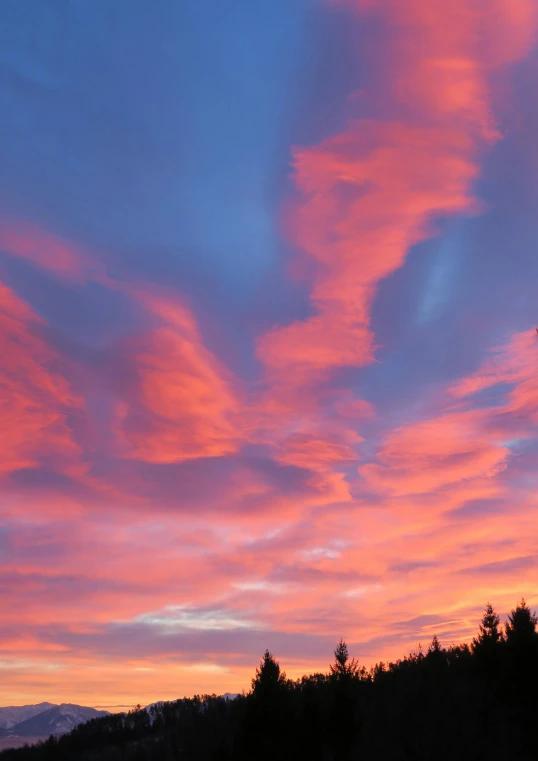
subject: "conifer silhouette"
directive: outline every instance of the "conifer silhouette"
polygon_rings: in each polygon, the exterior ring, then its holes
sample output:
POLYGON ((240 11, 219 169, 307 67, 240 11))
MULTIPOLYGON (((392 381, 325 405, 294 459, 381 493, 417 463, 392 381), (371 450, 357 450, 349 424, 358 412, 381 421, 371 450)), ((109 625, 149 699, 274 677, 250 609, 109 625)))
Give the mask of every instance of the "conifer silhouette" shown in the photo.
POLYGON ((520 603, 511 612, 505 625, 506 640, 509 645, 515 646, 533 643, 537 637, 536 630, 538 618, 528 607, 524 598, 522 598, 520 603))
POLYGON ((334 663, 330 665, 330 672, 333 677, 339 679, 349 677, 355 677, 359 675, 361 671, 358 661, 354 658, 350 659, 347 644, 342 638, 338 644, 334 651, 334 663))
POLYGON ((481 622, 479 626, 479 633, 472 641, 472 649, 474 653, 483 652, 493 652, 502 641, 504 636, 499 628, 500 624, 500 619, 490 602, 488 602, 481 622))
POLYGON ((259 665, 256 669, 256 674, 252 681, 252 691, 255 696, 271 694, 285 686, 286 682, 286 673, 281 671, 279 663, 268 650, 266 650, 259 665))
POLYGON ((436 657, 434 656, 440 655, 443 651, 439 640, 436 634, 434 636, 431 643, 428 649, 428 655, 436 657))

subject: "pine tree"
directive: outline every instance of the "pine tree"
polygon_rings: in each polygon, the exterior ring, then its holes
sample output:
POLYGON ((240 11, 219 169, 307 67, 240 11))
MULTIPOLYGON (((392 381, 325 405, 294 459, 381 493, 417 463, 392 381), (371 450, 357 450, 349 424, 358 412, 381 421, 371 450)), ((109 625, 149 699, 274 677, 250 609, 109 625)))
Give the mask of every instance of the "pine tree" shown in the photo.
POLYGON ((535 750, 535 731, 538 706, 536 694, 536 685, 538 678, 538 636, 536 629, 538 618, 529 608, 523 598, 520 603, 511 612, 505 625, 508 669, 505 683, 510 701, 519 715, 519 727, 522 744, 525 750, 525 758, 532 758, 535 750))
POLYGON ((538 636, 536 632, 536 627, 538 623, 538 618, 528 607, 523 597, 521 601, 511 612, 505 625, 506 640, 509 645, 514 646, 529 644, 535 642, 538 636))
POLYGON ((432 670, 431 673, 439 674, 448 663, 447 656, 447 651, 442 647, 437 635, 434 635, 426 653, 425 662, 429 671, 432 670))
POLYGON ((278 748, 280 744, 285 743, 288 736, 289 712, 287 708, 289 693, 286 675, 280 668, 279 664, 270 652, 266 650, 256 671, 256 675, 252 680, 252 690, 245 718, 245 738, 247 742, 247 746, 256 747, 256 753, 244 757, 260 759, 258 761, 271 761, 279 756, 278 748))
POLYGON ((472 649, 473 653, 493 653, 497 647, 503 640, 502 632, 499 628, 500 622, 500 618, 496 613, 492 605, 488 602, 481 622, 479 626, 479 635, 472 640, 472 649))
POLYGON ((428 649, 428 655, 432 656, 436 656, 440 655, 443 651, 439 640, 436 634, 434 636, 431 643, 428 649))
POLYGON ((349 758, 354 740, 360 731, 361 722, 358 702, 363 684, 360 678, 366 674, 365 669, 360 667, 358 661, 354 658, 350 659, 347 644, 342 638, 334 651, 334 662, 330 666, 330 676, 332 697, 329 722, 330 731, 329 736, 335 758, 345 761, 349 758))
POLYGON ((360 676, 362 670, 358 662, 355 658, 349 659, 349 653, 347 645, 345 641, 342 638, 335 649, 334 654, 335 659, 334 662, 330 667, 331 676, 338 679, 360 676))
POLYGON ((260 664, 256 669, 256 674, 252 681, 252 691, 255 696, 259 696, 274 693, 285 687, 286 683, 286 676, 285 672, 281 671, 279 664, 268 650, 266 650, 260 664))

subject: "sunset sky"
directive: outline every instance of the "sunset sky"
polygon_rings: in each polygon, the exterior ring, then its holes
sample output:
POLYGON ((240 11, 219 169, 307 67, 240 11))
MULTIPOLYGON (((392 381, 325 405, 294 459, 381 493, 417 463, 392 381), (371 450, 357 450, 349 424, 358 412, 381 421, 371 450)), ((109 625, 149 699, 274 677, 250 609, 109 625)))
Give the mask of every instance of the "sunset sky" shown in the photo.
POLYGON ((201 693, 245 690, 266 647, 291 677, 327 668, 340 636, 365 666, 402 656, 437 633, 444 646, 473 636, 488 598, 503 617, 522 595, 538 607, 538 4, 534 0, 229 0, 3 0, 0 20, 0 705, 53 701, 117 707, 201 693))

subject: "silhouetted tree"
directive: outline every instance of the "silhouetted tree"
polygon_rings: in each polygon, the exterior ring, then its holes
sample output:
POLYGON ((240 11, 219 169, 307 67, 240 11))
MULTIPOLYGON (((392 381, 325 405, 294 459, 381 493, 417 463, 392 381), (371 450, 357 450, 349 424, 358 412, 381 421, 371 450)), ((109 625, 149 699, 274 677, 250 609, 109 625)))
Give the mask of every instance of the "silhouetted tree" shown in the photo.
MULTIPOLYGON (((498 678, 501 665, 502 647, 504 640, 503 633, 500 627, 500 619, 492 605, 488 601, 479 628, 478 635, 472 639, 471 650, 476 660, 477 666, 481 675, 485 680, 491 692, 498 678)), ((495 697, 490 693, 490 700, 495 697)))
POLYGON ((333 686, 333 693, 330 723, 333 749, 337 760, 350 758, 354 741, 359 729, 358 707, 360 678, 364 671, 355 658, 350 658, 346 642, 342 638, 334 650, 334 662, 330 666, 330 673, 333 686))
POLYGON ((536 631, 538 620, 522 598, 519 604, 511 611, 505 624, 505 631, 507 654, 503 684, 509 703, 508 709, 514 717, 513 711, 517 712, 520 736, 522 744, 529 758, 537 758, 532 755, 535 744, 535 727, 538 710, 536 683, 538 676, 538 635, 536 631))
POLYGON ((447 664, 447 651, 442 647, 437 635, 434 635, 426 653, 425 661, 426 667, 429 673, 435 673, 435 678, 439 678, 440 673, 447 664))
POLYGON ((252 691, 246 716, 245 731, 246 747, 242 750, 245 758, 272 759, 281 754, 278 749, 288 733, 289 716, 286 712, 286 701, 288 689, 286 675, 280 668, 279 664, 270 652, 266 650, 252 680, 252 691), (252 746, 256 747, 256 752, 252 753, 252 746))
POLYGON ((252 681, 252 692, 255 697, 267 697, 275 694, 286 686, 286 676, 285 672, 281 671, 279 663, 268 650, 266 650, 260 664, 256 669, 256 674, 252 681))
POLYGON ((502 631, 499 629, 500 623, 500 618, 496 613, 492 605, 488 602, 481 622, 479 626, 479 633, 472 641, 472 649, 473 653, 493 653, 497 648, 503 639, 502 631))
POLYGON ((434 635, 431 643, 428 649, 428 655, 431 656, 436 657, 442 654, 443 650, 437 635, 434 635))
POLYGON ((356 677, 360 675, 361 671, 358 661, 354 658, 350 659, 347 645, 345 641, 341 639, 334 651, 334 662, 330 666, 330 672, 333 677, 337 679, 356 677))
POLYGON ((534 643, 537 637, 536 630, 538 619, 536 615, 531 612, 523 598, 521 601, 511 612, 505 625, 506 640, 509 646, 518 646, 534 643))

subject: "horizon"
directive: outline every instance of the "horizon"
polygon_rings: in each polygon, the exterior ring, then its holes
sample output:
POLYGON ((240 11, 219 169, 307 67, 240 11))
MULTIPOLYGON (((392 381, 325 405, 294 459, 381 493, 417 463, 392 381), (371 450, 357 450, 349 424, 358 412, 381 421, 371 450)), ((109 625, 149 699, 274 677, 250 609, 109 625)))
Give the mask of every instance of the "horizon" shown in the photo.
POLYGON ((538 5, 532 0, 248 0, 165 0, 156 7, 144 0, 61 4, 53 9, 37 0, 7 0, 0 11, 0 97, 5 114, 0 145, 0 490, 0 704, 142 705, 197 694, 246 690, 266 647, 291 678, 327 669, 340 637, 364 666, 401 657, 437 636, 444 646, 471 640, 489 598, 503 619, 522 596, 536 610, 538 559, 538 272, 536 206, 538 199, 538 5))
MULTIPOLYGON (((402 660, 408 658, 413 659, 418 653, 426 653, 437 638, 437 645, 448 652, 453 648, 456 652, 463 646, 468 646, 468 652, 473 654, 473 649, 476 643, 476 638, 479 634, 478 622, 473 636, 460 642, 442 642, 435 633, 430 643, 419 642, 416 646, 407 652, 401 654, 393 661, 383 661, 377 658, 366 664, 356 659, 356 665, 365 668, 370 675, 375 671, 374 667, 380 666, 389 671, 391 666, 395 666, 402 660)), ((130 704, 101 704, 89 706, 79 706, 116 713, 127 712, 139 707, 143 709, 164 702, 173 702, 177 700, 194 698, 196 695, 224 697, 228 695, 248 695, 252 685, 248 686, 236 692, 228 690, 217 693, 213 690, 189 694, 182 694, 141 704, 140 701, 130 704), (115 708, 119 711, 110 710, 115 708)), ((300 673, 296 669, 291 674, 274 654, 270 653, 271 658, 276 661, 284 675, 290 680, 299 682, 304 677, 312 676, 317 673, 330 674, 332 666, 328 663, 316 670, 300 673)), ((493 605, 493 611, 498 617, 502 641, 507 624, 520 602, 525 604, 529 610, 528 600, 523 597, 514 604, 512 609, 501 615, 493 605)), ((63 701, 59 703, 46 700, 39 701, 55 707, 62 705, 71 705, 70 701, 63 701)), ((0 706, 0 709, 5 708, 24 707, 32 704, 0 706)), ((483 606, 481 624, 483 622, 486 609, 490 602, 483 606)), ((264 655, 258 659, 257 667, 263 665, 264 655)), ((333 659, 336 655, 337 650, 333 649, 333 659)), ((352 651, 348 658, 354 659, 352 651)), ((536 614, 531 607, 530 612, 536 614)), ((250 680, 252 683, 253 675, 250 680)))
MULTIPOLYGON (((125 710, 129 711, 139 706, 143 708, 162 702, 169 702, 184 698, 191 698, 197 695, 211 695, 224 696, 230 694, 243 694, 248 693, 254 670, 262 659, 261 655, 253 668, 247 684, 240 689, 217 691, 210 689, 188 693, 169 694, 166 698, 156 698, 148 702, 137 701, 133 703, 115 704, 100 704, 84 705, 84 707, 90 707, 96 710, 104 710, 113 713, 119 713, 125 710)), ((272 653, 289 679, 299 680, 304 676, 329 672, 329 661, 316 668, 303 672, 297 668, 289 669, 285 664, 281 663, 277 655, 272 653)), ((34 703, 17 703, 10 705, 0 705, 1 708, 23 707, 29 705, 38 705, 43 702, 55 706, 66 704, 82 705, 66 699, 56 701, 45 698, 34 703)), ((402 658, 409 657, 418 652, 426 650, 426 643, 418 642, 415 647, 395 657, 395 662, 402 658)), ((471 645, 474 635, 458 642, 451 641, 450 643, 439 640, 441 647, 449 648, 464 645, 471 645)), ((378 657, 368 662, 357 661, 369 671, 375 666, 382 662, 378 657)), ((513 608, 499 615, 502 627, 508 619, 509 613, 513 612, 513 608)), ((352 651, 349 657, 353 657, 352 651)), ((482 614, 485 607, 483 605, 482 614)))

